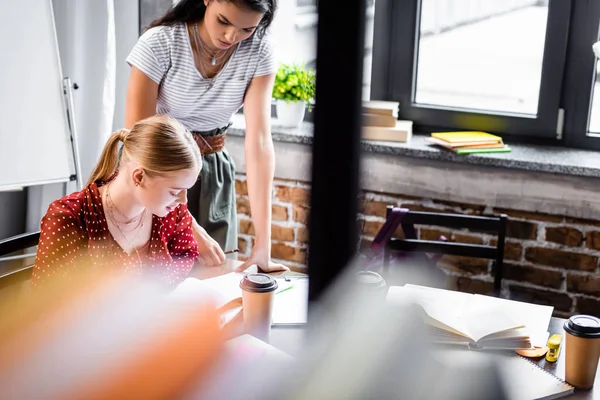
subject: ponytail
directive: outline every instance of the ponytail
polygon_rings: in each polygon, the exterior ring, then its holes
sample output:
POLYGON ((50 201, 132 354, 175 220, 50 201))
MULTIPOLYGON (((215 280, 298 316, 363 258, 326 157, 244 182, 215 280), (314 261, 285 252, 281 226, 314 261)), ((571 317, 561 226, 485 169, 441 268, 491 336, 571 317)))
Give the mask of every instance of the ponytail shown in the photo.
POLYGON ((110 136, 105 145, 99 160, 86 185, 87 187, 93 183, 105 183, 118 173, 119 169, 125 168, 129 163, 143 169, 145 176, 165 176, 171 172, 192 169, 200 172, 202 165, 202 159, 199 147, 191 135, 182 124, 172 117, 165 115, 154 115, 143 120, 136 122, 131 129, 121 129, 110 136), (119 152, 119 142, 123 143, 119 152))
POLYGON ((125 143, 130 130, 122 129, 111 135, 104 147, 101 156, 86 185, 87 186, 91 185, 92 183, 105 181, 113 175, 117 168, 119 160, 119 155, 118 146, 119 142, 125 143))

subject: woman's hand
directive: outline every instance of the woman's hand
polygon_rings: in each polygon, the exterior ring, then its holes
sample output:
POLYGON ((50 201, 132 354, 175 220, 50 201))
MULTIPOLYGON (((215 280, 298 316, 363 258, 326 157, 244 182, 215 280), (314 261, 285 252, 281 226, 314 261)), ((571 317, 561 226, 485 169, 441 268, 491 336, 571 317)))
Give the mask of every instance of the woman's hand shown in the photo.
POLYGON ((198 259, 202 265, 209 266, 215 266, 223 264, 225 261, 225 255, 219 244, 206 232, 207 231, 194 221, 193 226, 194 237, 198 244, 198 250, 199 254, 198 259))
POLYGON ((237 272, 241 272, 253 265, 257 266, 259 270, 266 273, 280 271, 287 271, 290 269, 282 264, 271 261, 270 256, 270 252, 268 248, 263 248, 256 246, 253 247, 251 256, 241 265, 234 270, 237 272))

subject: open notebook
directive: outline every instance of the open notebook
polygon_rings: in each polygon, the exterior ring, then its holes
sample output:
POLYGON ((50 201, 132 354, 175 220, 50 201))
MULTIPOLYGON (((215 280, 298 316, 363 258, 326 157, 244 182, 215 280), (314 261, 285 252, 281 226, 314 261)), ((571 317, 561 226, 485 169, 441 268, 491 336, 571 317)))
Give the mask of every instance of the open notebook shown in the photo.
POLYGON ((513 400, 549 400, 566 396, 574 392, 574 387, 527 359, 513 352, 472 352, 457 348, 442 348, 435 351, 435 358, 449 370, 456 371, 464 367, 471 369, 476 369, 480 366, 492 364, 496 366, 507 398, 513 400))
POLYGON ((465 344, 482 349, 528 349, 534 346, 544 346, 547 338, 547 329, 554 307, 526 303, 493 297, 407 284, 403 286, 391 286, 387 298, 389 302, 414 303, 419 304, 426 313, 425 322, 429 325, 432 341, 437 343, 458 344, 465 344))
POLYGON ((505 358, 500 361, 501 368, 499 370, 506 384, 506 389, 509 395, 512 400, 525 400, 529 399, 544 400, 555 399, 569 395, 574 392, 574 387, 548 372, 524 357, 514 354, 505 358))
MULTIPOLYGON (((187 278, 175 288, 170 295, 176 297, 184 298, 188 296, 198 296, 210 293, 221 313, 223 325, 229 322, 242 310, 242 290, 239 285, 244 273, 233 272, 216 277, 207 279, 187 278)), ((292 278, 289 282, 277 277, 278 288, 275 293, 272 323, 276 325, 284 325, 305 324, 307 320, 308 296, 308 278, 292 278)))

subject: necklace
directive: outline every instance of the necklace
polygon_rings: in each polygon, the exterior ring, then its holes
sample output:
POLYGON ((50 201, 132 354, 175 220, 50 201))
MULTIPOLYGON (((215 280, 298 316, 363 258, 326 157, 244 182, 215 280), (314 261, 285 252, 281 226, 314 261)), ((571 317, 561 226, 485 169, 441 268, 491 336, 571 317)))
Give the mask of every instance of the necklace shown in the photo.
MULTIPOLYGON (((225 57, 229 51, 229 49, 226 49, 219 51, 213 53, 204 43, 201 38, 198 31, 198 25, 197 22, 194 26, 194 40, 198 49, 202 52, 211 60, 210 64, 213 66, 217 65, 217 61, 219 61, 225 57)), ((202 57, 198 57, 203 61, 204 61, 202 57)))
MULTIPOLYGON (((105 201, 108 206, 108 216, 111 221, 117 228, 126 241, 130 248, 134 250, 137 256, 139 263, 140 267, 142 266, 142 262, 141 257, 136 247, 135 247, 121 228, 119 223, 114 216, 113 209, 115 209, 122 215, 123 215, 114 204, 110 195, 110 184, 108 184, 105 191, 105 201)), ((138 224, 139 228, 132 242, 136 242, 138 238, 140 233, 143 229, 143 220, 146 213, 146 209, 145 208, 140 217, 140 223, 138 224)))
MULTIPOLYGON (((115 221, 119 223, 119 225, 129 225, 135 223, 137 224, 132 227, 126 230, 123 228, 126 232, 130 232, 136 230, 140 225, 143 221, 143 217, 145 216, 145 210, 137 216, 129 219, 117 208, 112 199, 108 190, 108 185, 107 187, 107 193, 106 199, 107 205, 111 208, 111 212, 115 209, 125 221, 118 221, 115 217, 115 221)), ((114 214, 111 215, 114 217, 114 214)))

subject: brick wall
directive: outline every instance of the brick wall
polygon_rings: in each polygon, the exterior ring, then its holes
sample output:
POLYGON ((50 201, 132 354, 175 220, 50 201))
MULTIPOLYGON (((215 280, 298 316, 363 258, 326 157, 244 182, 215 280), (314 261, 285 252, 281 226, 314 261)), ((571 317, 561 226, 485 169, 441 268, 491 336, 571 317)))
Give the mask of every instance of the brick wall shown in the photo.
MULTIPOLYGON (((508 298, 555 306, 555 315, 565 317, 577 312, 600 316, 600 221, 574 219, 561 216, 502 209, 494 209, 482 205, 462 204, 413 198, 405 196, 370 193, 361 193, 360 218, 364 219, 364 228, 360 239, 367 245, 383 224, 387 205, 401 206, 413 210, 486 215, 493 213, 506 213, 509 217, 505 255, 504 290, 508 298)), ((276 180, 273 198, 272 257, 295 269, 305 269, 308 233, 306 228, 310 189, 310 184, 300 182, 276 180)), ((489 293, 492 287, 491 264, 487 260, 445 256, 437 265, 447 273, 451 286, 457 290, 476 293, 489 293)), ((239 223, 239 238, 240 260, 249 255, 254 234, 251 219, 245 177, 241 174, 236 182, 239 223)), ((495 237, 481 233, 464 231, 453 231, 443 228, 419 226, 418 232, 421 239, 437 240, 442 234, 453 241, 481 244, 495 244, 495 237)))

